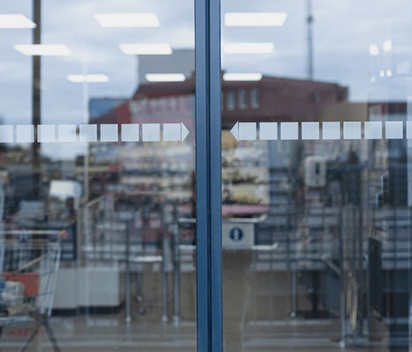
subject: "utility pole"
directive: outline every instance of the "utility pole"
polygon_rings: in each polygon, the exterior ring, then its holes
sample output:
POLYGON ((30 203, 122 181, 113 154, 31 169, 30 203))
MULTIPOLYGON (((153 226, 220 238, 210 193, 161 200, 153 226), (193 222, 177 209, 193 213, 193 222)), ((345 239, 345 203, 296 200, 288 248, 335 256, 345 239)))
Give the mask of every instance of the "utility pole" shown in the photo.
POLYGON ((308 55, 308 59, 307 63, 308 77, 309 81, 314 79, 314 62, 313 41, 313 24, 314 20, 312 12, 312 0, 307 0, 307 9, 308 13, 307 18, 307 33, 308 55))
MULTIPOLYGON (((41 122, 41 56, 32 56, 32 123, 34 127, 34 142, 32 148, 32 187, 34 199, 39 200, 41 192, 41 173, 40 150, 40 145, 37 141, 37 129, 41 122)), ((33 30, 33 44, 37 45, 41 43, 41 0, 33 0, 33 22, 37 25, 33 30)))

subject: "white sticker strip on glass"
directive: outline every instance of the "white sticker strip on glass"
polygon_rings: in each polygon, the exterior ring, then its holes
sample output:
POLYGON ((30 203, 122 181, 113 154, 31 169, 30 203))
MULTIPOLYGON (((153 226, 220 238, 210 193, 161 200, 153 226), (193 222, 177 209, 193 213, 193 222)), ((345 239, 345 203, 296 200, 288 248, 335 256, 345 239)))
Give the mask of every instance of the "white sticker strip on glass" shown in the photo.
POLYGON ((77 142, 76 125, 72 124, 66 124, 64 125, 58 125, 58 141, 61 142, 77 142))
POLYGON ((16 128, 16 142, 19 143, 33 143, 34 141, 34 126, 32 125, 17 125, 16 128))
POLYGON ((281 125, 281 140, 298 140, 298 135, 299 137, 298 130, 298 123, 296 122, 282 122, 281 125))
POLYGON ((365 139, 382 139, 382 122, 376 121, 366 121, 365 124, 365 129, 364 133, 365 139))
POLYGON ((260 134, 260 140, 277 140, 278 128, 278 124, 275 122, 262 122, 259 124, 260 134))
POLYGON ((355 140, 357 139, 361 139, 361 122, 355 122, 351 121, 349 122, 344 122, 344 128, 343 132, 344 139, 351 139, 355 140))
POLYGON ((80 142, 97 142, 97 125, 80 125, 80 133, 79 138, 80 142))
POLYGON ((302 122, 302 127, 301 125, 302 131, 302 140, 318 140, 319 138, 319 122, 302 122))
POLYGON ((325 140, 338 140, 342 137, 341 136, 340 122, 323 122, 322 125, 322 139, 325 140))
POLYGON ((14 126, 12 125, 0 125, 0 143, 13 143, 14 141, 14 126))
POLYGON ((238 141, 239 139, 239 123, 237 122, 230 131, 234 138, 238 141))
POLYGON ((407 121, 406 124, 406 129, 407 139, 412 139, 412 121, 407 121))
POLYGON ((54 125, 39 125, 37 131, 38 136, 37 137, 38 142, 45 143, 49 143, 56 142, 56 126, 54 125))
POLYGON ((385 138, 388 139, 403 139, 403 122, 401 121, 386 121, 385 124, 385 138))
POLYGON ((163 125, 163 140, 166 141, 181 141, 181 124, 179 123, 166 123, 164 124, 163 125))
POLYGON ((118 125, 116 124, 102 124, 100 127, 100 141, 105 142, 118 142, 118 125))
POLYGON ((122 124, 121 127, 121 140, 124 142, 135 142, 139 141, 139 124, 122 124))
POLYGON ((142 140, 145 142, 153 142, 160 141, 160 124, 143 124, 142 127, 142 140))
MULTIPOLYGON (((79 142, 119 142, 136 142, 140 141, 140 124, 100 124, 100 140, 98 140, 97 125, 93 124, 80 124, 79 129, 79 142), (119 128, 121 132, 121 138, 119 138, 119 128)), ((301 122, 301 137, 299 133, 299 122, 280 122, 280 140, 287 140, 334 140, 341 140, 341 122, 322 122, 322 138, 319 122, 301 122)), ((190 132, 183 123, 151 123, 142 125, 142 142, 183 142, 190 132)), ((278 140, 278 122, 251 122, 237 122, 230 131, 237 141, 268 140, 278 140)), ((377 139, 404 139, 404 126, 403 121, 385 121, 385 133, 383 137, 383 123, 379 121, 365 121, 364 139, 370 140, 377 139)), ((77 125, 72 125, 57 125, 57 138, 56 137, 56 125, 39 125, 37 131, 37 141, 41 143, 64 142, 77 142, 77 125)), ((362 121, 344 121, 343 126, 343 139, 348 140, 355 140, 362 139, 362 121)), ((34 125, 16 125, 16 143, 30 143, 35 141, 34 125)), ((2 125, 0 129, 0 143, 14 143, 14 125, 2 125)), ((412 139, 412 121, 406 121, 406 138, 412 139)))
POLYGON ((249 123, 239 123, 239 139, 242 140, 255 140, 257 139, 256 130, 256 123, 251 123, 247 122, 249 123))
MULTIPOLYGON (((37 132, 37 141, 41 143, 62 142, 98 142, 97 124, 83 124, 79 125, 79 130, 77 130, 77 125, 57 125, 57 139, 56 136, 56 125, 38 125, 37 132)), ((153 142, 158 141, 173 142, 183 142, 190 132, 184 123, 171 123, 157 124, 142 124, 142 140, 153 142), (161 126, 163 126, 163 139, 161 139, 161 126)), ((140 124, 102 124, 100 127, 100 142, 119 142, 119 127, 121 131, 121 142, 138 142, 140 139, 140 124)), ((16 128, 17 143, 29 143, 34 142, 34 125, 17 125, 16 128)), ((0 143, 14 143, 14 125, 0 125, 0 143)), ((256 136, 256 123, 251 123, 255 125, 254 130, 256 136)))
POLYGON ((184 124, 185 123, 181 123, 181 141, 183 142, 189 134, 190 132, 184 124))

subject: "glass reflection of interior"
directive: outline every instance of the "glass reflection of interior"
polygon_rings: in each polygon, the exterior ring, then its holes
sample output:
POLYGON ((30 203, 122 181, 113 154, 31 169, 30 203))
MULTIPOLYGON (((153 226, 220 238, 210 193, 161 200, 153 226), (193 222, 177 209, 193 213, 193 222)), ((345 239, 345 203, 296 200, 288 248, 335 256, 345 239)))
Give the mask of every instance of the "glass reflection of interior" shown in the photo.
POLYGON ((336 351, 340 350, 409 351, 410 338, 411 244, 410 142, 412 127, 410 120, 410 40, 411 18, 405 11, 411 11, 411 3, 401 0, 393 2, 347 1, 254 2, 222 0, 222 89, 223 295, 224 351, 336 351))
POLYGON ((192 0, 181 0, 178 5, 168 1, 88 0, 57 1, 53 0, 28 0, 20 2, 3 2, 0 6, 1 85, 0 136, 0 208, 2 220, 0 230, 0 351, 111 351, 115 350, 196 351, 196 305, 194 139, 194 5, 192 0))

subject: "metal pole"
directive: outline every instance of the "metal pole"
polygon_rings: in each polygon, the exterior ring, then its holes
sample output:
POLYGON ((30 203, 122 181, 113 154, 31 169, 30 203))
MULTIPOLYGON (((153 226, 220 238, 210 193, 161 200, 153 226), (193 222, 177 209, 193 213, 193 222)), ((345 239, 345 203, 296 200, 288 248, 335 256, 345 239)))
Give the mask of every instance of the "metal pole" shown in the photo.
MULTIPOLYGON (((366 309, 367 319, 367 343, 371 342, 372 328, 372 322, 371 303, 371 299, 370 290, 366 290, 366 299, 367 305, 366 309)), ((365 275, 366 277, 366 281, 365 285, 369 285, 370 281, 369 258, 369 241, 368 239, 367 246, 367 254, 365 254, 364 262, 365 262, 366 271, 365 275)))
POLYGON ((339 279, 340 283, 340 324, 341 338, 339 343, 341 347, 345 347, 346 343, 346 306, 345 283, 345 269, 344 246, 344 240, 343 236, 344 236, 342 216, 342 206, 341 208, 340 215, 339 220, 340 218, 339 231, 339 251, 340 271, 340 275, 339 279))
POLYGON ((175 230, 173 231, 174 247, 174 271, 173 275, 174 291, 174 320, 175 324, 179 324, 180 320, 180 259, 179 236, 179 231, 177 223, 177 216, 176 218, 176 225, 174 226, 175 230))
POLYGON ((290 269, 292 273, 292 285, 291 289, 292 299, 292 310, 289 317, 293 318, 297 317, 298 311, 298 296, 297 292, 298 290, 297 277, 297 261, 292 261, 291 255, 292 249, 294 252, 294 256, 297 257, 297 237, 295 234, 294 242, 294 246, 291 242, 291 237, 290 239, 291 234, 289 233, 287 237, 287 255, 288 269, 290 269))
MULTIPOLYGON (((36 200, 40 198, 41 188, 41 174, 40 151, 40 144, 36 143, 37 127, 41 122, 41 56, 32 56, 32 124, 34 128, 35 141, 32 146, 33 159, 32 160, 32 183, 33 196, 36 200)), ((36 26, 33 30, 33 44, 37 45, 41 44, 41 0, 33 0, 33 20, 36 26)))
POLYGON ((126 309, 126 322, 129 323, 131 322, 131 284, 130 261, 130 237, 131 225, 131 221, 130 219, 127 223, 126 230, 126 246, 125 253, 126 257, 125 280, 125 289, 126 309))
MULTIPOLYGON (((137 267, 136 277, 137 289, 136 295, 139 306, 138 310, 140 315, 144 315, 146 312, 145 304, 144 299, 143 278, 144 268, 143 264, 137 267)), ((139 249, 139 255, 142 256, 144 255, 143 246, 143 242, 141 230, 142 229, 138 228, 136 230, 138 247, 139 249)), ((141 216, 141 213, 139 213, 139 216, 141 216)))
POLYGON ((162 264, 162 321, 167 323, 168 319, 168 278, 167 271, 166 250, 167 252, 166 234, 164 230, 163 229, 162 238, 162 255, 163 259, 162 264))
MULTIPOLYGON (((359 277, 358 281, 359 285, 359 292, 358 294, 360 307, 359 312, 360 316, 359 321, 360 321, 359 328, 360 334, 364 335, 363 323, 365 310, 364 307, 365 286, 366 279, 366 275, 364 269, 364 247, 363 224, 363 213, 362 204, 363 200, 362 193, 363 189, 362 184, 362 169, 360 169, 358 176, 358 184, 361 185, 356 188, 359 190, 359 217, 358 222, 359 226, 358 241, 358 257, 359 277)), ((366 306, 366 311, 368 308, 366 306)))
POLYGON ((297 289, 298 291, 297 283, 297 279, 296 262, 292 263, 292 307, 292 311, 290 315, 293 318, 297 316, 298 308, 298 298, 297 289))
POLYGON ((308 0, 307 5, 308 14, 307 19, 307 26, 308 54, 308 79, 313 81, 314 77, 314 63, 313 42, 313 24, 314 20, 312 12, 312 0, 308 0))

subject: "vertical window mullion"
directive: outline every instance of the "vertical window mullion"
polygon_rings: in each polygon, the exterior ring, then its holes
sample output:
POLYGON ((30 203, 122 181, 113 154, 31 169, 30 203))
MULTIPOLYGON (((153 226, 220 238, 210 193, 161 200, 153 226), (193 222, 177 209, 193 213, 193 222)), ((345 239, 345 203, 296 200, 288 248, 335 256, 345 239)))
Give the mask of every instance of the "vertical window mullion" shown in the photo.
POLYGON ((211 351, 218 352, 222 351, 222 272, 221 249, 221 124, 221 109, 220 105, 221 89, 220 46, 220 0, 195 0, 196 97, 196 215, 197 261, 197 299, 198 351, 211 351))

